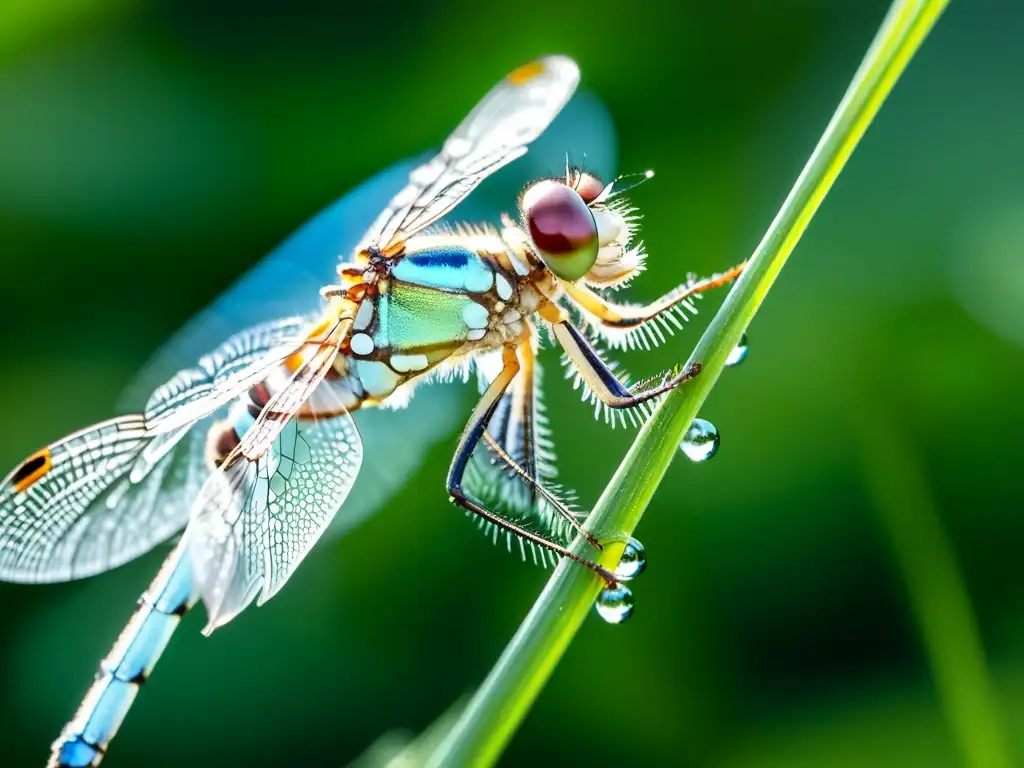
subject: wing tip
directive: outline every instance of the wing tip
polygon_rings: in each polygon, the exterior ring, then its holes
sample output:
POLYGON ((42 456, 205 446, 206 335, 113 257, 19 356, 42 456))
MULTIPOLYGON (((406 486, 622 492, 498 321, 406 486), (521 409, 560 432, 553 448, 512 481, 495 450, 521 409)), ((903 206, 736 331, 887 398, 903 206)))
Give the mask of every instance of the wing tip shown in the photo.
POLYGON ((549 70, 555 70, 560 69, 569 72, 574 72, 579 75, 579 67, 576 61, 569 56, 564 54, 552 54, 542 57, 538 60, 549 70))
POLYGON ((562 54, 552 54, 534 60, 522 65, 511 72, 506 78, 509 83, 516 86, 526 85, 542 75, 554 76, 567 82, 578 83, 580 76, 580 71, 576 62, 571 58, 562 54))

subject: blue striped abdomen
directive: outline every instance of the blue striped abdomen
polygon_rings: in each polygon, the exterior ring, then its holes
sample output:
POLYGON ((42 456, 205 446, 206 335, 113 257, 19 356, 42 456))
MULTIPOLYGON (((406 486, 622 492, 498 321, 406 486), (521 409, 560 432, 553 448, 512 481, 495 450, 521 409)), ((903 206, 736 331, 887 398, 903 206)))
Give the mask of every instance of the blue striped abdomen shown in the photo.
POLYGON ((139 606, 108 655, 101 663, 99 673, 74 718, 64 729, 59 739, 54 743, 49 766, 75 768, 98 765, 107 746, 125 717, 141 685, 149 675, 183 616, 198 598, 193 585, 192 570, 182 540, 174 549, 147 590, 139 600, 139 606))

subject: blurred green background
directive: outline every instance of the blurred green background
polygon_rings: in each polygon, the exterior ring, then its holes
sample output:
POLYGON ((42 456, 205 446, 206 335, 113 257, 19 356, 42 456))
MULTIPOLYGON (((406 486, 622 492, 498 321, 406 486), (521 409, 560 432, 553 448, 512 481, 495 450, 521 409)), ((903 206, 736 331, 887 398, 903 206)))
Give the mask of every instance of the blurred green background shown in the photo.
MULTIPOLYGON (((506 754, 504 764, 743 766, 932 766, 1024 764, 1024 521, 1019 467, 1024 423, 1024 100, 1024 6, 1010 1, 954 1, 845 170, 750 330, 750 358, 724 375, 702 414, 720 428, 723 446, 712 462, 674 465, 637 533, 648 550, 649 570, 635 585, 636 614, 622 627, 589 620, 506 754)), ((615 120, 621 170, 657 169, 656 179, 635 193, 650 259, 630 298, 651 299, 692 272, 711 272, 746 257, 758 242, 829 118, 888 6, 878 1, 587 3, 392 3, 321 13, 310 3, 51 1, 0 5, 0 466, 11 467, 44 442, 112 414, 117 395, 154 348, 310 215, 374 172, 439 143, 484 91, 512 67, 543 52, 570 53, 615 120)), ((113 745, 107 765, 344 765, 393 727, 419 732, 482 679, 535 598, 547 575, 492 546, 448 502, 442 485, 455 434, 446 436, 383 511, 346 538, 319 546, 279 597, 204 640, 200 612, 187 618, 113 745)), ((84 582, 43 588, 0 584, 0 733, 5 765, 39 765, 166 551, 84 582)), ((631 435, 599 425, 552 369, 547 388, 564 478, 591 504, 624 453, 631 435)), ((625 357, 631 371, 650 374, 686 356, 717 298, 690 329, 657 352, 625 357)), ((474 392, 460 393, 468 416, 474 392)))

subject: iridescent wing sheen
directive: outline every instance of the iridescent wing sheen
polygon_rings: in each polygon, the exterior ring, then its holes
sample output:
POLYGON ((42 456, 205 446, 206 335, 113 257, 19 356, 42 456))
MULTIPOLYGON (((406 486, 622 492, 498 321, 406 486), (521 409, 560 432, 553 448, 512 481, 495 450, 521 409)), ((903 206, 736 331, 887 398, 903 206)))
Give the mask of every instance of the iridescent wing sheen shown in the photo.
MULTIPOLYGON (((340 536, 382 507, 387 500, 424 461, 430 446, 452 435, 465 421, 472 407, 471 398, 460 396, 454 387, 435 385, 418 388, 410 407, 396 410, 375 408, 358 410, 354 416, 363 438, 366 460, 355 487, 325 538, 340 536)), ((531 146, 530 152, 518 162, 487 178, 471 197, 461 203, 448 219, 463 221, 484 221, 494 219, 495 212, 507 209, 526 181, 563 172, 567 148, 579 153, 575 159, 586 162, 586 167, 609 178, 615 174, 617 162, 617 141, 610 115, 598 98, 588 92, 578 92, 545 132, 531 146)), ((443 494, 443 485, 438 484, 438 492, 443 494)))
MULTIPOLYGON (((332 281, 340 257, 351 253, 360 233, 406 180, 417 161, 407 159, 382 172, 317 214, 176 333, 154 356, 122 397, 127 408, 138 409, 148 395, 229 335, 268 317, 292 314, 311 317, 321 306, 319 287, 332 281)), ((400 410, 364 409, 354 415, 363 434, 367 456, 388 458, 373 462, 360 475, 356 490, 347 503, 344 515, 338 516, 328 535, 341 535, 381 508, 425 459, 431 446, 451 436, 463 423, 466 405, 453 387, 419 387, 413 407, 400 410)), ((592 124, 603 138, 609 129, 606 114, 587 101, 579 118, 592 124)), ((180 528, 187 521, 187 505, 174 514, 180 528)), ((508 199, 518 182, 509 189, 495 190, 496 199, 508 199)), ((486 210, 469 207, 470 214, 483 219, 486 210)))
MULTIPOLYGON (((362 461, 362 444, 353 419, 340 403, 324 418, 292 418, 288 410, 312 376, 300 369, 287 389, 271 400, 238 446, 209 478, 198 495, 185 536, 198 588, 209 615, 205 634, 229 621, 259 595, 259 605, 277 593, 328 526, 352 489, 362 461)), ((327 359, 327 355, 321 360, 311 359, 303 368, 316 371, 327 359)))
POLYGON ((408 160, 398 163, 357 187, 309 220, 241 277, 207 307, 194 316, 153 355, 125 392, 121 400, 126 410, 135 410, 161 385, 232 335, 274 317, 298 316, 311 317, 321 309, 320 287, 336 280, 336 269, 340 259, 350 254, 359 235, 405 180, 417 161, 408 160))
MULTIPOLYGON (((272 317, 316 314, 320 307, 319 288, 335 280, 337 264, 356 252, 360 237, 405 185, 412 171, 429 160, 431 153, 396 163, 350 191, 311 218, 176 332, 150 359, 123 394, 123 411, 137 411, 150 394, 178 371, 189 366, 228 337, 272 317)), ((579 92, 531 147, 532 151, 519 162, 488 179, 471 199, 458 205, 459 219, 467 221, 496 220, 499 211, 506 210, 527 180, 560 174, 567 150, 574 153, 573 158, 607 178, 614 174, 617 164, 617 138, 608 110, 592 93, 579 92)))
POLYGON ((225 465, 237 456, 256 460, 268 451, 286 424, 303 409, 317 387, 331 369, 351 325, 351 317, 335 318, 327 325, 318 329, 297 349, 292 358, 301 357, 301 362, 293 373, 287 384, 272 396, 249 429, 243 435, 239 444, 224 461, 225 465))
MULTIPOLYGON (((48 447, 50 468, 24 492, 18 492, 13 481, 26 463, 14 470, 0 487, 0 578, 11 581, 50 582, 86 577, 131 560, 183 529, 192 504, 209 471, 204 460, 205 429, 211 419, 202 417, 203 410, 214 410, 250 385, 232 386, 229 381, 274 347, 293 345, 306 329, 308 318, 320 306, 319 287, 330 280, 340 253, 348 252, 360 231, 402 183, 415 163, 407 160, 373 178, 311 220, 178 333, 154 357, 127 392, 133 411, 145 403, 142 414, 124 417, 81 431, 48 447), (267 317, 268 309, 297 316, 243 330, 267 317)), ((408 437, 394 470, 410 472, 418 466, 428 446, 455 430, 461 414, 457 394, 440 387, 420 394, 430 418, 411 418, 406 412, 365 414, 367 421, 381 424, 375 434, 386 443, 382 417, 396 416, 397 428, 408 437)), ((377 483, 355 503, 345 522, 349 526, 378 508, 403 476, 381 469, 377 483)))
MULTIPOLYGON (((124 402, 133 411, 145 404, 147 413, 166 412, 191 384, 207 390, 209 374, 195 369, 194 360, 230 356, 226 348, 260 338, 278 324, 262 322, 267 317, 297 316, 270 332, 289 338, 302 332, 305 319, 320 308, 319 287, 332 279, 339 257, 353 253, 357 236, 403 185, 422 159, 402 161, 368 180, 312 218, 181 329, 153 357, 125 393, 124 402), (204 354, 233 334, 239 335, 212 355, 204 354)), ((29 529, 46 528, 48 533, 33 532, 39 552, 20 560, 7 552, 0 555, 0 578, 24 581, 55 581, 86 576, 128 561, 179 530, 188 519, 189 504, 208 473, 202 458, 206 419, 190 432, 167 431, 159 443, 146 441, 145 460, 130 483, 128 473, 143 450, 127 440, 110 451, 136 456, 132 461, 109 459, 104 472, 92 472, 99 489, 94 498, 85 497, 57 517, 67 522, 50 523, 42 483, 26 509, 29 529), (112 497, 121 505, 117 520, 102 512, 112 497), (122 542, 111 525, 130 532, 122 542), (59 550, 47 551, 59 537, 64 543, 59 550)), ((353 493, 327 535, 337 537, 377 511, 424 460, 431 446, 449 436, 462 424, 468 404, 451 387, 433 386, 419 389, 413 407, 398 410, 364 409, 354 415, 363 435, 365 455, 388 460, 367 462, 353 493)), ((509 202, 526 179, 556 173, 567 148, 589 153, 607 175, 615 171, 617 145, 610 116, 599 100, 589 94, 579 94, 537 142, 536 151, 519 164, 489 179, 472 199, 458 208, 466 220, 485 220, 509 202)), ((0 536, 4 530, 8 499, 0 497, 0 536)))
POLYGON ((27 582, 52 582, 84 577, 112 568, 140 555, 180 530, 186 522, 189 506, 208 471, 204 459, 205 429, 192 429, 258 381, 300 338, 306 322, 291 319, 265 324, 233 336, 195 366, 181 371, 152 395, 144 413, 115 418, 73 434, 42 449, 20 465, 0 484, 0 579, 27 582))
MULTIPOLYGON (((319 287, 332 278, 339 257, 352 253, 357 236, 403 185, 418 162, 412 159, 396 164, 355 189, 310 220, 169 340, 140 373, 126 393, 127 410, 144 409, 145 413, 115 419, 71 435, 32 456, 0 483, 0 578, 13 581, 48 582, 84 577, 131 560, 181 529, 187 520, 190 505, 208 472, 204 459, 205 426, 211 417, 201 418, 196 403, 212 393, 234 392, 238 387, 225 388, 223 378, 235 375, 277 344, 289 345, 320 306, 319 287), (146 417, 160 421, 162 431, 155 436, 146 427, 146 417), (268 323, 263 318, 288 316, 292 319, 268 323)), ((415 407, 400 410, 366 409, 355 414, 364 436, 366 454, 389 459, 370 462, 330 533, 337 536, 377 510, 406 477, 413 473, 432 446, 460 426, 465 405, 451 388, 433 386, 417 392, 415 407)), ((616 141, 609 115, 597 98, 581 93, 537 142, 538 151, 516 166, 522 174, 498 173, 458 212, 468 220, 489 218, 512 198, 525 179, 556 173, 567 148, 589 153, 609 175, 615 168, 616 141)))
POLYGON ((410 173, 407 186, 394 197, 370 227, 357 247, 358 252, 374 246, 387 253, 397 251, 404 240, 439 220, 455 207, 485 178, 525 153, 527 146, 543 132, 571 98, 579 81, 579 69, 572 60, 563 56, 549 56, 522 66, 508 75, 483 98, 448 138, 439 154, 410 173))

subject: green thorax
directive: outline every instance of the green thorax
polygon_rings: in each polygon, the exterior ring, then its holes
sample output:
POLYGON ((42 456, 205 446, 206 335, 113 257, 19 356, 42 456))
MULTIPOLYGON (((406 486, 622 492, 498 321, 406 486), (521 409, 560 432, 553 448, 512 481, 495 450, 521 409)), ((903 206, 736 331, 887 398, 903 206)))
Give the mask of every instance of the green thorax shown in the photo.
MULTIPOLYGON (((510 297, 513 283, 484 248, 482 253, 467 243, 467 239, 454 235, 428 235, 409 239, 404 254, 375 283, 376 291, 368 294, 358 309, 350 338, 350 357, 368 395, 384 398, 401 382, 430 369, 471 343, 483 339, 495 313, 510 297)), ((500 241, 495 237, 495 245, 500 247, 500 241)))

